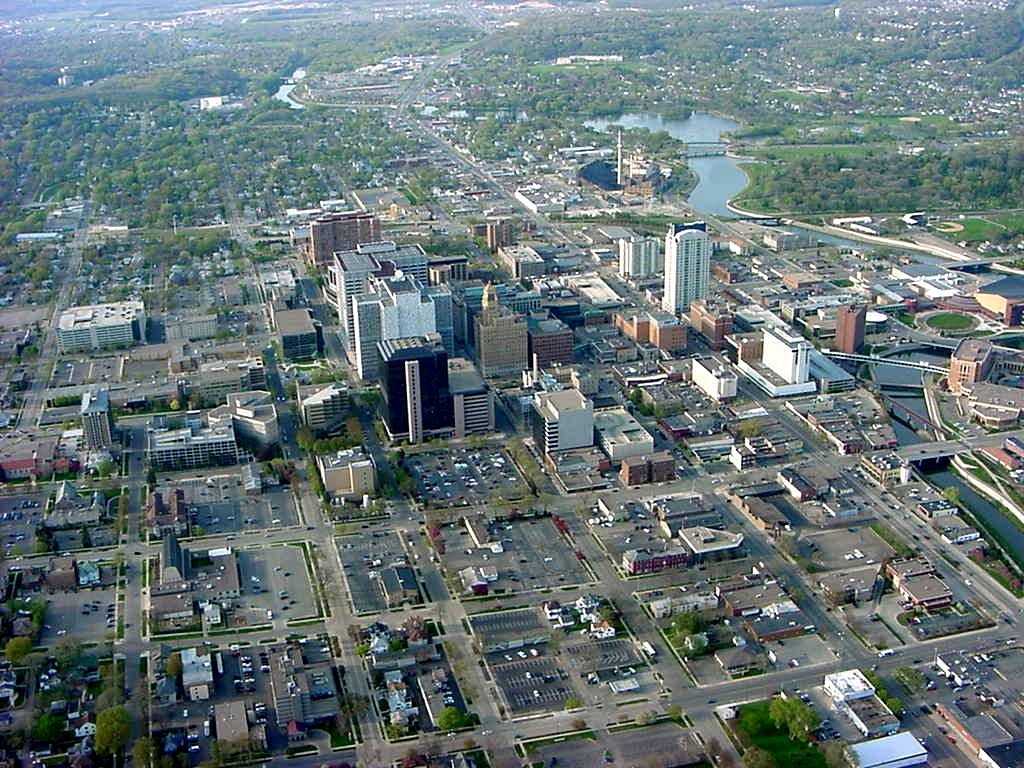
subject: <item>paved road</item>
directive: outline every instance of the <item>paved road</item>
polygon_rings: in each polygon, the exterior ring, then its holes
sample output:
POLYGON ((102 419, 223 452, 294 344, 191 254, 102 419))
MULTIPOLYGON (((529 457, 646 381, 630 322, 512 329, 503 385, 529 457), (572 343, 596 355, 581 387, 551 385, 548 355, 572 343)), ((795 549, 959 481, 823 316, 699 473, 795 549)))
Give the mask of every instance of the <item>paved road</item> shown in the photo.
POLYGON ((82 250, 87 243, 89 225, 92 213, 92 201, 86 201, 72 240, 67 246, 68 256, 67 269, 57 274, 60 282, 49 323, 44 327, 45 338, 40 346, 40 352, 31 384, 23 397, 23 404, 17 420, 18 427, 25 429, 34 428, 37 424, 45 403, 46 389, 50 374, 58 356, 58 336, 57 331, 61 312, 71 304, 82 262, 82 250))

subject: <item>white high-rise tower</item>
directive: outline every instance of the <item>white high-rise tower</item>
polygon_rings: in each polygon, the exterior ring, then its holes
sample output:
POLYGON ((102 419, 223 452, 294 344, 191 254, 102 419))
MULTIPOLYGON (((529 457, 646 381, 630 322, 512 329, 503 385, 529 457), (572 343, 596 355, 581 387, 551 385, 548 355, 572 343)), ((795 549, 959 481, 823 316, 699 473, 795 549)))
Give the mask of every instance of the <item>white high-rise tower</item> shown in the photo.
POLYGON ((692 301, 706 297, 710 270, 710 244, 705 221, 670 225, 665 242, 665 279, 662 305, 665 310, 673 313, 688 312, 692 301))
POLYGON ((623 159, 622 132, 619 128, 617 135, 617 156, 616 181, 620 188, 623 187, 623 176, 624 172, 623 159))

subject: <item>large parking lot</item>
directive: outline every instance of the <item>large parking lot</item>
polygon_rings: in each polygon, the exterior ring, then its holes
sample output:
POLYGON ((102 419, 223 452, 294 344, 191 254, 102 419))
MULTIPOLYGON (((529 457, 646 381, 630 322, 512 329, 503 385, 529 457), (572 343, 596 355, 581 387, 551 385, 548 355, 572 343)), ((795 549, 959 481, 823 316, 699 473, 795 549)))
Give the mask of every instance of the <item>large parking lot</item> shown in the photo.
POLYGON ((237 551, 241 586, 240 608, 256 612, 249 623, 265 623, 268 610, 272 612, 274 623, 320 615, 307 573, 304 555, 298 546, 288 545, 237 551))
POLYGON ((502 551, 497 553, 490 548, 477 548, 464 524, 445 526, 442 530, 445 546, 445 553, 442 558, 447 575, 452 576, 467 567, 490 568, 497 570, 497 581, 491 584, 491 591, 511 592, 549 588, 589 582, 591 577, 558 532, 550 518, 490 523, 491 541, 500 543, 502 551))
POLYGON ((31 554, 35 552, 36 543, 35 530, 42 518, 43 510, 46 504, 47 494, 41 493, 31 493, 0 497, 0 541, 3 545, 5 557, 10 558, 23 554, 31 554))
MULTIPOLYGON (((189 508, 193 531, 198 526, 202 535, 216 535, 271 528, 298 525, 299 520, 291 491, 288 487, 271 488, 258 495, 246 495, 239 472, 230 472, 206 477, 185 476, 160 486, 159 490, 166 497, 176 488, 182 488, 189 508)), ((164 482, 168 477, 160 477, 164 482)))
POLYGON ((108 633, 114 633, 116 629, 116 590, 113 584, 113 567, 102 569, 104 578, 111 582, 110 586, 97 587, 65 592, 57 590, 46 596, 48 601, 44 622, 44 628, 39 641, 40 645, 51 646, 61 637, 67 635, 81 642, 95 642, 100 640, 108 633))
POLYGON ((405 562, 405 555, 399 535, 391 531, 366 532, 336 538, 346 586, 351 598, 354 612, 360 615, 387 610, 387 604, 378 583, 379 569, 398 561, 405 562))
POLYGON ((856 526, 848 529, 842 528, 810 533, 800 540, 800 555, 817 565, 819 569, 834 570, 881 563, 895 554, 894 550, 868 526, 856 526))
POLYGON ((571 670, 582 676, 612 669, 634 666, 642 663, 631 641, 621 638, 594 640, 585 638, 579 641, 567 642, 562 650, 562 654, 566 659, 571 670))
POLYGON ((531 650, 538 653, 536 657, 524 650, 490 654, 487 661, 495 680, 500 687, 512 714, 519 715, 530 712, 562 710, 566 699, 575 694, 569 675, 553 658, 542 654, 537 648, 531 650))
POLYGON ((406 463, 416 483, 418 496, 424 503, 436 506, 468 506, 486 503, 498 498, 513 500, 522 498, 527 492, 527 486, 507 452, 500 448, 482 448, 474 450, 463 448, 439 453, 422 453, 409 457, 406 463))

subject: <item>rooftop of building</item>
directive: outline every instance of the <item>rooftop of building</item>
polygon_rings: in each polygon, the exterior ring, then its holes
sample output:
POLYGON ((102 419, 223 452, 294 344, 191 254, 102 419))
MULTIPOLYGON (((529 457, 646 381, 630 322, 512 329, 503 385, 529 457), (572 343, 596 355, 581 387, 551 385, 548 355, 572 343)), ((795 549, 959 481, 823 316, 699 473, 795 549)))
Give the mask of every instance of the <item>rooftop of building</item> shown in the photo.
POLYGON ((82 398, 80 412, 81 415, 99 414, 105 413, 110 411, 110 399, 109 390, 105 389, 101 389, 94 392, 85 392, 82 398))
POLYGON ((578 390, 572 388, 557 391, 536 393, 535 400, 539 408, 548 412, 554 417, 559 413, 587 409, 590 405, 590 401, 578 390))
POLYGON ((304 394, 301 401, 303 406, 314 406, 326 402, 339 395, 347 394, 348 389, 346 384, 334 382, 323 385, 309 394, 304 394))
POLYGON ((743 534, 709 528, 704 525, 681 529, 678 534, 680 539, 696 554, 736 548, 742 545, 744 538, 743 534))
POLYGON ((312 317, 308 309, 295 309, 274 312, 274 321, 279 332, 283 334, 314 333, 315 329, 312 317))
POLYGON ((403 359, 411 360, 444 351, 440 336, 435 333, 425 334, 427 335, 385 340, 378 343, 382 358, 386 360, 403 359))
POLYGON ((1017 299, 1024 298, 1024 278, 1015 275, 1011 275, 997 280, 979 289, 976 293, 996 295, 1006 299, 1017 299))
POLYGON ((108 324, 129 322, 144 314, 145 308, 142 300, 131 300, 127 301, 70 307, 62 312, 59 319, 59 330, 73 330, 77 328, 97 324, 108 324))
POLYGON ((844 698, 871 693, 874 694, 875 688, 860 669, 850 669, 843 671, 832 673, 825 676, 825 682, 844 698))
POLYGON ((448 361, 448 368, 449 388, 452 394, 466 394, 485 391, 486 385, 482 377, 472 362, 464 358, 453 358, 448 361))
POLYGON ((964 362, 982 362, 993 352, 993 344, 987 340, 966 338, 961 340, 957 345, 953 353, 953 359, 964 362))
POLYGON ((318 455, 317 460, 323 468, 330 470, 339 469, 359 463, 366 462, 373 464, 373 457, 369 454, 361 447, 355 447, 342 450, 330 454, 318 455))
POLYGON ((596 412, 594 418, 594 428, 614 441, 628 443, 651 439, 651 435, 647 431, 636 419, 623 408, 614 408, 596 412))

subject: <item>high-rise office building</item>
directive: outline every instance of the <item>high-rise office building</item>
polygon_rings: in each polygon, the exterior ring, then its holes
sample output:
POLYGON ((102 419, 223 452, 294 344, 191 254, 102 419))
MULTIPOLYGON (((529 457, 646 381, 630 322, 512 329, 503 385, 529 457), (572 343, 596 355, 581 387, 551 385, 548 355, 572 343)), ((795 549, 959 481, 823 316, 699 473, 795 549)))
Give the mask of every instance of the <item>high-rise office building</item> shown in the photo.
POLYGON ((769 327, 764 330, 762 363, 789 384, 801 384, 809 381, 809 357, 813 346, 805 339, 788 328, 778 327, 769 327))
POLYGON ((836 351, 850 354, 854 354, 863 346, 864 342, 866 315, 866 306, 854 304, 841 306, 837 312, 836 345, 836 351))
POLYGON ((80 411, 85 447, 92 449, 107 449, 113 446, 114 442, 113 432, 114 424, 108 389, 102 389, 95 392, 85 392, 82 397, 80 411))
POLYGON ((664 253, 661 242, 657 238, 651 237, 634 236, 619 238, 618 243, 619 264, 618 272, 621 277, 628 278, 644 278, 656 275, 662 272, 664 268, 664 253))
POLYGON ((449 385, 453 400, 455 437, 462 438, 471 434, 485 434, 495 431, 495 413, 493 393, 470 361, 462 358, 455 358, 448 361, 449 385))
POLYGON ((696 222, 670 225, 665 239, 665 270, 664 293, 662 305, 665 310, 673 313, 688 312, 692 301, 706 298, 709 278, 711 248, 705 222, 696 222))
POLYGON ((452 292, 446 285, 432 285, 425 288, 426 294, 434 303, 436 332, 441 336, 442 344, 451 356, 455 351, 454 326, 454 316, 452 292))
POLYGON ((554 363, 562 364, 572 362, 574 353, 574 337, 572 329, 566 324, 556 318, 548 317, 547 312, 533 314, 527 318, 528 336, 528 360, 531 367, 545 368, 554 363))
POLYGON ((453 344, 450 304, 451 293, 443 287, 427 288, 412 276, 397 275, 386 277, 373 277, 370 282, 369 291, 353 299, 353 318, 354 336, 351 352, 358 376, 365 381, 377 379, 379 356, 377 342, 393 339, 415 337, 436 333, 453 344), (438 327, 439 318, 445 325, 438 327))
POLYGON ((594 414, 592 401, 573 388, 551 392, 541 392, 536 394, 533 403, 533 433, 536 449, 546 454, 554 452, 590 446, 594 443, 594 414))
POLYGON ((309 237, 304 244, 305 256, 308 263, 314 266, 320 267, 328 263, 336 251, 350 251, 362 244, 380 241, 381 237, 380 220, 375 214, 357 211, 349 211, 326 214, 312 221, 309 226, 309 237))
POLYGON ((319 323, 314 320, 309 310, 304 308, 294 310, 272 311, 272 318, 281 340, 282 353, 285 359, 292 362, 312 360, 320 354, 323 348, 322 333, 319 323))
POLYGON ((475 324, 475 349, 481 372, 485 378, 516 376, 529 367, 528 360, 528 340, 526 319, 499 303, 495 287, 489 284, 484 290, 481 309, 475 324))
POLYGON ((354 335, 352 316, 352 299, 368 291, 372 277, 392 275, 399 271, 408 276, 413 276, 424 285, 428 285, 428 264, 426 254, 418 244, 408 244, 398 245, 388 240, 358 245, 352 250, 335 253, 327 265, 324 286, 325 297, 338 314, 341 339, 351 357, 351 346, 354 335))
POLYGON ((448 379, 448 361, 447 354, 437 333, 421 337, 392 339, 379 342, 382 415, 385 427, 391 439, 404 439, 411 443, 418 443, 435 436, 450 436, 454 430, 453 404, 448 379))

